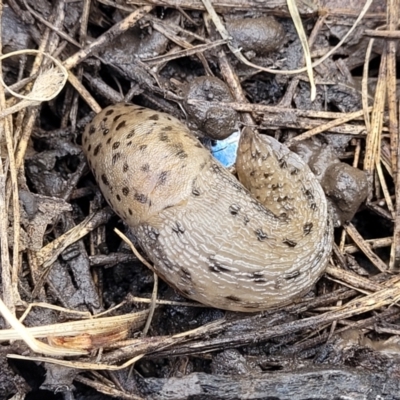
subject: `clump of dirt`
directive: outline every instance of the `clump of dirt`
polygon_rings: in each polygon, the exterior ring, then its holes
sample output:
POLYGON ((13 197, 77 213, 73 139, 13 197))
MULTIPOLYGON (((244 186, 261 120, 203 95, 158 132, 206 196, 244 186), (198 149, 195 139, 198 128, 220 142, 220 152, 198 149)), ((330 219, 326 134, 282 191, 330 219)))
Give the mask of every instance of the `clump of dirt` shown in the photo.
POLYGON ((202 100, 206 102, 229 102, 233 101, 233 97, 230 92, 226 84, 216 77, 208 77, 204 76, 195 78, 192 82, 188 83, 185 89, 185 101, 184 106, 188 114, 189 121, 192 125, 192 129, 200 132, 200 136, 218 140, 225 139, 238 129, 239 114, 235 111, 226 107, 204 103, 197 104, 190 101, 202 100))
MULTIPOLYGON (((85 356, 50 355, 34 362, 10 357, 40 356, 1 318, 0 398, 65 398, 206 399, 284 397, 282 388, 300 398, 320 397, 397 398, 400 391, 398 345, 389 340, 397 336, 400 312, 393 304, 399 293, 397 274, 400 263, 400 245, 397 122, 399 87, 396 77, 397 46, 393 37, 400 16, 396 2, 373 2, 366 15, 365 3, 344 1, 296 2, 313 62, 313 78, 306 74, 304 50, 285 1, 232 0, 229 6, 218 0, 212 0, 218 20, 197 1, 151 1, 151 5, 137 6, 133 2, 18 0, 3 3, 1 16, 2 53, 28 48, 41 48, 61 61, 69 71, 70 84, 53 100, 36 104, 1 120, 0 206, 1 300, 41 342, 57 346, 66 354, 71 348, 89 350, 85 356), (121 101, 169 113, 189 125, 200 136, 208 135, 219 141, 239 128, 253 129, 258 135, 270 135, 282 142, 303 135, 319 139, 294 145, 321 183, 336 215, 335 244, 330 266, 309 294, 291 304, 254 315, 227 312, 188 302, 161 280, 152 299, 155 277, 113 230, 117 227, 137 244, 125 225, 106 204, 81 154, 81 131, 101 108, 121 101), (65 329, 64 322, 87 324, 72 332, 65 329), (90 329, 99 319, 108 330, 98 332, 90 329), (155 298, 155 313, 145 329, 145 321, 155 298), (106 317, 126 318, 108 327, 106 317), (229 47, 219 24, 223 24, 231 39, 229 47), (345 335, 357 325, 357 340, 345 335), (311 78, 316 84, 315 98, 311 98, 311 78), (126 320, 141 315, 137 324, 126 320)), ((30 92, 27 83, 34 81, 49 59, 38 55, 36 59, 23 57, 2 60, 2 80, 24 95, 30 92)), ((5 91, 0 91, 0 101, 7 108, 19 101, 5 91)), ((297 279, 296 271, 282 279, 297 279)), ((250 276, 254 283, 261 277, 255 273, 250 276)))

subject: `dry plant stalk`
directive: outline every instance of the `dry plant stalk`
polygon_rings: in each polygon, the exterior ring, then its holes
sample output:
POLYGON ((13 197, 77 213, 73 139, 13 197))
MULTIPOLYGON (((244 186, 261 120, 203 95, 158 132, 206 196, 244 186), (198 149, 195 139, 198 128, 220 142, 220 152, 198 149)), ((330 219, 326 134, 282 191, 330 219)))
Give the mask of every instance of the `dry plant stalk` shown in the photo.
MULTIPOLYGON (((22 338, 32 351, 39 353, 44 354, 55 356, 75 356, 87 354, 87 352, 83 350, 77 349, 66 349, 62 347, 54 347, 47 344, 39 341, 29 332, 27 328, 22 325, 17 319, 9 310, 2 300, 0 298, 0 312, 3 316, 6 321, 13 327, 18 336, 18 338, 22 338)), ((0 331, 4 333, 4 330, 0 331)))
POLYGON ((307 72, 309 79, 311 90, 311 101, 314 101, 316 97, 316 88, 313 71, 310 51, 307 39, 298 8, 297 7, 295 0, 287 0, 288 8, 292 18, 293 22, 301 43, 303 49, 307 72))
MULTIPOLYGON (((0 119, 2 119, 9 115, 19 111, 27 107, 40 104, 42 102, 49 101, 58 95, 64 87, 68 77, 67 69, 56 59, 50 55, 43 52, 42 54, 53 62, 57 67, 50 67, 39 73, 33 84, 32 91, 27 95, 18 94, 5 84, 0 73, 0 82, 8 92, 17 98, 22 99, 22 101, 0 112, 0 119)), ((41 51, 30 49, 21 50, 13 52, 0 56, 0 61, 13 56, 23 54, 37 54, 41 51)))

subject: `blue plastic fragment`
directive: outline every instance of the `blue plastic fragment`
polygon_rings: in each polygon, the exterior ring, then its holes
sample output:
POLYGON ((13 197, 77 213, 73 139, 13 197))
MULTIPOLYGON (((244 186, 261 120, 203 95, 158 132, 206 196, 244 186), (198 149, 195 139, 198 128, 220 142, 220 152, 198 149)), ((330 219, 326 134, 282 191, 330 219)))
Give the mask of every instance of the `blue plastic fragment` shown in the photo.
POLYGON ((234 165, 236 161, 237 156, 237 152, 239 141, 240 135, 240 131, 238 130, 231 135, 227 138, 223 140, 214 140, 211 142, 210 149, 213 155, 222 165, 226 167, 230 167, 234 165))

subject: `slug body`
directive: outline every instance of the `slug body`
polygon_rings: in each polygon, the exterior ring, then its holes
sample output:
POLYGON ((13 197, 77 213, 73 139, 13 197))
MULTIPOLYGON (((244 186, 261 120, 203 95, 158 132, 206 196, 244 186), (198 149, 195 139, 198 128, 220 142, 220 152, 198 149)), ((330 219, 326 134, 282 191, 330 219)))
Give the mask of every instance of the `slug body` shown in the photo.
POLYGON ((253 312, 288 303, 307 292, 324 271, 332 247, 332 228, 328 216, 325 196, 315 177, 299 157, 270 137, 256 145, 249 134, 243 136, 240 155, 241 174, 245 174, 254 196, 232 175, 218 163, 182 123, 169 115, 133 105, 120 104, 105 108, 86 128, 83 137, 83 148, 96 179, 108 203, 134 232, 141 246, 154 265, 154 272, 185 296, 210 306, 229 310, 253 312), (265 172, 255 171, 256 165, 263 165, 265 172), (255 198, 272 203, 263 205, 255 198), (252 178, 258 178, 260 183, 252 182, 252 178))

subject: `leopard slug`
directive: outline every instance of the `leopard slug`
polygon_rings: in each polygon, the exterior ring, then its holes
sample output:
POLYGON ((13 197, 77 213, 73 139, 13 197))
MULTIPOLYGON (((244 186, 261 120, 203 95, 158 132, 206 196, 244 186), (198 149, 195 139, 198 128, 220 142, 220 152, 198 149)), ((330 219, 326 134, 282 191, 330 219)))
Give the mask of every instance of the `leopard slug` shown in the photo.
POLYGON ((289 303, 308 292, 324 271, 332 246, 332 227, 328 215, 326 198, 316 178, 298 156, 272 138, 245 132, 241 139, 238 163, 239 175, 247 189, 213 157, 181 122, 169 115, 134 105, 118 104, 104 109, 86 127, 81 141, 90 167, 108 203, 133 231, 140 245, 154 265, 154 271, 164 280, 186 297, 217 308, 237 311, 254 312, 289 303))

